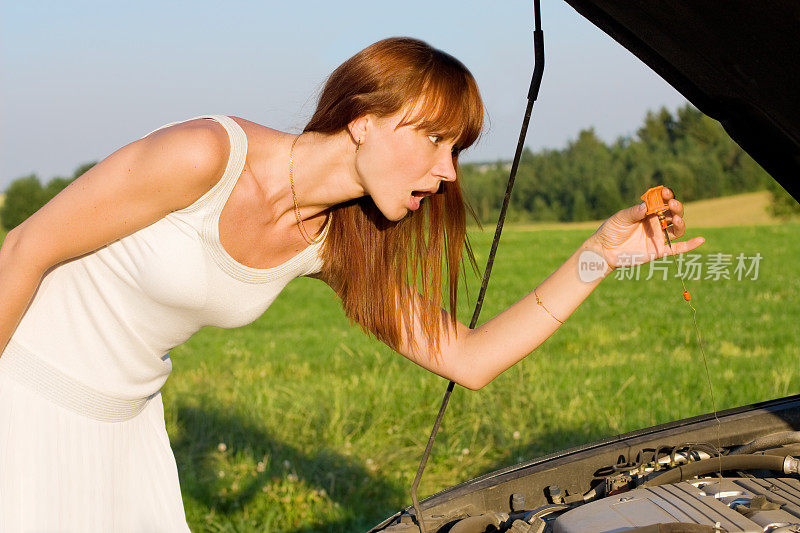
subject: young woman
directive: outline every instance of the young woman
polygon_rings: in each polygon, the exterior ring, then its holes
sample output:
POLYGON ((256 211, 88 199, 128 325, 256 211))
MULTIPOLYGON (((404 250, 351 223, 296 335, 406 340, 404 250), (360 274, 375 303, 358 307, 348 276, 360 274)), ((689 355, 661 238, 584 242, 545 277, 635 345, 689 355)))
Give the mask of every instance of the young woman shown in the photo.
MULTIPOLYGON (((186 531, 176 466, 166 434, 159 390, 172 369, 168 351, 205 325, 234 327, 249 323, 262 314, 290 279, 311 275, 329 283, 340 296, 347 315, 403 355, 431 371, 476 390, 527 355, 553 333, 603 278, 584 283, 578 275, 578 254, 590 250, 614 269, 621 252, 656 257, 667 254, 657 221, 646 218, 642 204, 612 215, 567 261, 530 294, 474 331, 455 320, 457 277, 464 244, 465 218, 457 171, 458 153, 476 141, 482 126, 483 109, 475 81, 460 61, 417 40, 393 37, 369 46, 335 69, 324 88, 316 112, 301 135, 286 134, 239 118, 208 116, 166 126, 122 148, 88 171, 27 221, 7 234, 0 255, 0 531, 186 531), (448 313, 439 306, 442 283, 449 289, 448 313)), ((667 189, 674 238, 683 235, 682 206, 667 189)), ((679 254, 701 245, 701 238, 672 245, 679 254)))

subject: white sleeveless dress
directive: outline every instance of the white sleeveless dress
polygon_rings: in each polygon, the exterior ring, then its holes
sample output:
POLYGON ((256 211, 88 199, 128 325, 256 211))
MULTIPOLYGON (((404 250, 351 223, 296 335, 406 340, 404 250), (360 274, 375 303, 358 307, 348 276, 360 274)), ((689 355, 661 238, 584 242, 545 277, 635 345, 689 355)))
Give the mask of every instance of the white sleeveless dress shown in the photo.
POLYGON ((321 270, 320 241, 276 268, 256 269, 237 263, 225 250, 219 240, 219 216, 245 164, 247 138, 241 127, 230 117, 211 115, 200 117, 218 121, 229 132, 230 156, 225 173, 217 184, 193 204, 99 250, 56 267, 46 274, 32 303, 0 358, 0 532, 130 532, 187 531, 175 460, 166 434, 160 390, 172 368, 168 352, 206 325, 230 328, 248 324, 261 315, 291 279, 321 270))

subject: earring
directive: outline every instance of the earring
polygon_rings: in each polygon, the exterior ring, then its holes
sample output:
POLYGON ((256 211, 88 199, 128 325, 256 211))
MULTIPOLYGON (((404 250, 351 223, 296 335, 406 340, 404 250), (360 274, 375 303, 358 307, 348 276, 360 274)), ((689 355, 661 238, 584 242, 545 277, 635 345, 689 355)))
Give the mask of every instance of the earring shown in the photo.
POLYGON ((357 141, 357 143, 355 151, 357 153, 359 150, 361 143, 360 137, 357 141))

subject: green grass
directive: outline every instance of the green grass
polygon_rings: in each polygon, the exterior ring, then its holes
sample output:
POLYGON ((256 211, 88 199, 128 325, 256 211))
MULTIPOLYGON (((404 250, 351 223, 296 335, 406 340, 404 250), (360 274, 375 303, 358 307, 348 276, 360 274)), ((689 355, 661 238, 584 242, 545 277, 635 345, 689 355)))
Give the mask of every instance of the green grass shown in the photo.
MULTIPOLYGON (((236 330, 205 329, 171 353, 175 369, 163 392, 168 427, 179 468, 187 515, 193 531, 362 531, 411 501, 407 492, 447 382, 406 361, 347 323, 332 292, 316 280, 301 279, 291 283, 265 315, 250 326, 236 330)), ((623 280, 609 277, 559 331, 533 354, 477 393, 457 388, 420 489, 426 495, 496 468, 599 438, 712 410, 701 359, 679 279, 623 280)), ((800 392, 800 330, 795 326, 800 309, 800 252, 795 245, 800 223, 698 230, 708 241, 701 250, 707 265, 708 253, 763 255, 757 280, 686 281, 695 303, 719 409, 800 392)), ((485 320, 520 298, 558 266, 588 234, 587 230, 544 230, 532 232, 506 228, 482 314, 485 320)), ((480 265, 486 260, 492 230, 472 236, 480 265)), ((461 320, 468 320, 472 307, 462 297, 461 320)), ((475 296, 480 282, 470 279, 471 294, 475 296)))
MULTIPOLYGON (((193 531, 362 531, 411 501, 407 493, 447 382, 419 368, 348 325, 332 292, 319 282, 303 278, 290 284, 264 316, 248 327, 232 331, 207 328, 171 353, 175 369, 163 392, 168 427, 178 463, 188 520, 193 531)), ((499 467, 598 438, 711 411, 702 361, 679 279, 623 280, 611 278, 606 280, 562 328, 537 351, 479 392, 456 389, 420 490, 425 495, 499 467)), ((706 229, 702 253, 762 254, 758 280, 686 281, 695 302, 719 409, 800 392, 800 333, 795 323, 800 312, 800 253, 795 245, 800 223, 772 226, 706 229)), ((564 260, 589 234, 584 230, 522 232, 511 228, 504 233, 482 316, 485 320, 528 292, 564 260)), ((485 261, 492 230, 472 236, 480 265, 485 261)), ((462 320, 468 320, 472 306, 462 299, 462 320)), ((472 278, 470 288, 474 297, 480 281, 472 278)))

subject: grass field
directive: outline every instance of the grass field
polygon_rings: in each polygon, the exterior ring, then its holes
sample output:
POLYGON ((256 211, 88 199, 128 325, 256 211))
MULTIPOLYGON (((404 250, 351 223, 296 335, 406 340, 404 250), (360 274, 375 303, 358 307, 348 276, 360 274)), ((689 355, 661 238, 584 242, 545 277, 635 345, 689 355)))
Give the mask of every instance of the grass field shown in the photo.
MULTIPOLYGON (((171 353, 175 369, 164 390, 168 426, 179 467, 188 519, 194 531, 362 531, 411 501, 407 492, 447 382, 411 364, 347 324, 331 291, 315 280, 303 279, 292 282, 262 319, 235 332, 208 328, 171 353)), ((602 437, 712 410, 701 359, 679 279, 611 279, 606 280, 562 328, 536 352, 480 391, 456 390, 420 489, 426 495, 498 467, 602 437)), ((762 255, 758 280, 734 279, 686 281, 698 314, 719 409, 800 392, 800 335, 796 323, 800 310, 800 253, 795 245, 800 223, 779 225, 704 229, 703 263, 711 253, 762 255)), ((586 230, 526 231, 510 228, 504 234, 482 316, 485 320, 529 291, 589 235, 586 230)), ((480 263, 484 262, 493 231, 472 235, 480 263)), ((480 283, 475 277, 469 281, 474 296, 480 283)), ((468 317, 471 308, 464 300, 461 317, 468 317)))
MULTIPOLYGON (((250 326, 233 331, 207 328, 171 353, 175 369, 164 390, 167 424, 179 468, 188 520, 194 532, 296 531, 362 531, 411 501, 407 493, 447 382, 406 361, 348 324, 332 292, 316 280, 301 279, 290 284, 266 314, 250 326)), ((679 279, 649 279, 645 266, 639 280, 608 278, 554 336, 530 356, 479 392, 456 389, 421 487, 424 496, 496 468, 603 437, 712 410, 700 354, 679 279)), ((800 253, 796 245, 800 223, 766 225, 692 230, 708 238, 701 250, 704 265, 713 253, 762 255, 758 280, 734 279, 686 281, 696 306, 719 409, 800 392, 800 253)), ((563 261, 592 231, 509 227, 504 234, 482 315, 487 319, 529 291, 563 261)), ((494 228, 471 236, 480 264, 484 263, 494 228)), ((472 307, 462 297, 461 316, 466 322, 472 307)), ((475 296, 480 280, 470 278, 470 293, 475 296)), ((708 213, 725 211, 711 204, 708 213)))

